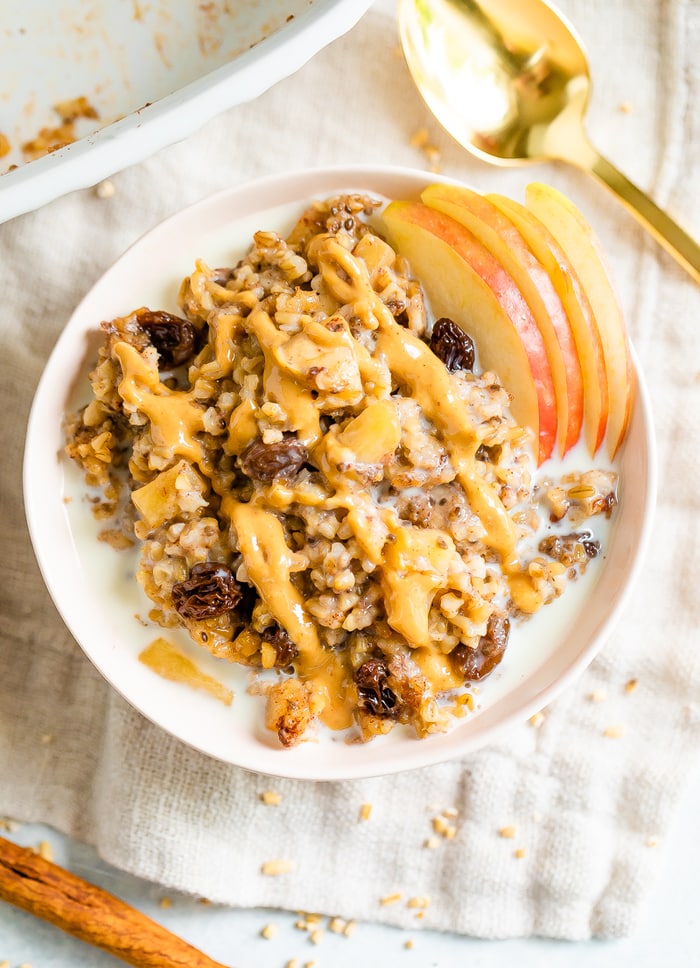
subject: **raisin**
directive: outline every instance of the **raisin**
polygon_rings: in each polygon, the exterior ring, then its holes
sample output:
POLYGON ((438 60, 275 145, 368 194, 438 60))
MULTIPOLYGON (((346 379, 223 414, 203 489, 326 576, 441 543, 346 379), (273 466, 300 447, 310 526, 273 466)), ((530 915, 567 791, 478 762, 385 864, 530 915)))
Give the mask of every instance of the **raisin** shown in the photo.
POLYGON ((285 668, 291 664, 298 654, 297 648, 288 633, 279 624, 265 629, 262 634, 262 641, 271 644, 276 652, 275 666, 279 668, 285 668))
POLYGON ((508 618, 492 613, 488 620, 486 634, 480 638, 479 644, 476 648, 472 648, 462 642, 454 648, 450 654, 453 663, 458 672, 463 676, 465 681, 472 681, 479 680, 487 676, 500 662, 506 649, 510 628, 510 623, 508 618))
POLYGON ((358 669, 355 673, 355 680, 362 707, 367 711, 377 716, 384 717, 391 715, 398 702, 396 694, 387 686, 388 670, 385 664, 379 659, 368 659, 358 669))
POLYGON ((201 620, 219 616, 234 609, 243 597, 243 588, 237 581, 228 567, 220 563, 208 561, 196 564, 191 568, 189 578, 174 585, 172 591, 173 604, 179 615, 188 620, 201 620))
POLYGON ((288 480, 296 475, 308 458, 307 448, 293 435, 289 435, 279 442, 268 444, 259 439, 255 441, 246 448, 240 456, 239 463, 241 470, 251 479, 269 483, 278 479, 288 480))
POLYGON ((159 370, 168 370, 185 364, 194 356, 196 349, 195 330, 191 323, 186 320, 164 311, 155 311, 145 310, 137 315, 138 324, 148 337, 150 344, 157 349, 159 356, 159 370))
POLYGON ((461 369, 472 371, 475 363, 475 351, 473 339, 458 325, 448 317, 441 317, 434 323, 429 344, 431 349, 451 372, 461 369))

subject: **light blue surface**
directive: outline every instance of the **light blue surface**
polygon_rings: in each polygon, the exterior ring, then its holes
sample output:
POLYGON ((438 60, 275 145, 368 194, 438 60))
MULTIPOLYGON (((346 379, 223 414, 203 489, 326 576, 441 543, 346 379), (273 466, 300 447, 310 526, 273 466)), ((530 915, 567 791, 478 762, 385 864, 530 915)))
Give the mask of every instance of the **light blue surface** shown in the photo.
MULTIPOLYGON (((351 938, 327 931, 328 920, 323 918, 324 936, 317 946, 310 941, 308 933, 295 928, 294 914, 261 910, 231 910, 208 906, 121 873, 102 863, 91 849, 60 836, 44 827, 29 824, 6 836, 22 844, 36 846, 42 839, 51 842, 55 861, 122 898, 224 964, 241 968, 284 968, 290 959, 297 958, 300 968, 313 961, 316 968, 440 968, 581 968, 690 968, 700 964, 700 839, 698 828, 700 813, 700 772, 691 779, 667 844, 649 848, 665 851, 661 878, 652 888, 641 927, 636 937, 618 942, 561 943, 537 939, 491 942, 426 931, 409 932, 370 924, 358 924, 351 938), (261 929, 268 924, 276 925, 276 935, 270 941, 260 937, 261 929), (160 907, 165 896, 172 902, 169 908, 160 907), (409 938, 414 944, 409 950, 403 946, 409 938)), ((27 914, 0 902, 0 965, 5 958, 12 968, 28 964, 35 968, 66 968, 79 965, 88 968, 111 968, 124 963, 83 944, 27 914)))

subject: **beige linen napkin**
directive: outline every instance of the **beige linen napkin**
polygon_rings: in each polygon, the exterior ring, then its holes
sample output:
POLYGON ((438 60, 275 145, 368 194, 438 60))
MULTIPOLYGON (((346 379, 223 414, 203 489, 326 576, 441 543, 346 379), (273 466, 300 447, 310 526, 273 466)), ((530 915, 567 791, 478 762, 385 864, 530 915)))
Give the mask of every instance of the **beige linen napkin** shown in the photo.
MULTIPOLYGON (((427 114, 399 55, 392 3, 382 1, 346 36, 254 103, 229 112, 186 141, 113 178, 116 194, 107 200, 88 189, 0 227, 2 279, 0 378, 0 539, 4 554, 0 593, 0 812, 27 821, 43 821, 92 843, 109 862, 145 877, 231 905, 272 905, 499 938, 540 934, 564 939, 632 933, 663 851, 648 846, 664 838, 700 739, 699 558, 700 488, 700 289, 665 257, 604 190, 579 173, 552 166, 510 173, 476 162, 450 141, 427 114), (394 777, 320 785, 265 779, 208 759, 152 726, 107 687, 66 631, 42 586, 23 520, 21 470, 24 429, 33 392, 53 343, 79 299, 123 248, 164 216, 210 192, 273 171, 354 161, 427 166, 426 154, 410 140, 421 127, 439 151, 441 170, 481 188, 519 196, 530 177, 549 180, 571 195, 596 226, 613 264, 635 345, 650 385, 659 444, 660 496, 653 542, 641 580, 620 624, 591 668, 534 723, 511 729, 499 742, 466 758, 394 777), (434 815, 456 807, 456 836, 428 849, 434 815), (261 863, 281 856, 294 862, 291 872, 278 878, 262 877, 261 863), (418 895, 431 898, 421 922, 405 901, 418 895), (282 796, 277 807, 263 805, 258 795, 271 787, 282 796), (605 736, 606 728, 623 723, 627 732, 616 740, 605 736), (379 897, 402 891, 402 901, 380 907, 379 897), (357 820, 362 803, 373 804, 370 820, 357 820), (509 825, 514 837, 498 836, 509 825)), ((700 236, 700 134, 699 7, 691 0, 650 3, 561 0, 589 46, 598 87, 590 128, 600 146, 690 229, 700 236)))

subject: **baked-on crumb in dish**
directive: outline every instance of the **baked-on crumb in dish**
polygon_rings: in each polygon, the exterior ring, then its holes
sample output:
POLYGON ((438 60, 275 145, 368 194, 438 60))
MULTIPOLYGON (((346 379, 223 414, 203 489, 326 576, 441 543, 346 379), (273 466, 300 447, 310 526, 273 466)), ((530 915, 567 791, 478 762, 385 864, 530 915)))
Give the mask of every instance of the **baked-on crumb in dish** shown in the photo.
POLYGON ((488 675, 502 661, 512 624, 555 599, 600 551, 588 519, 611 513, 616 501, 616 474, 592 468, 536 483, 531 431, 516 424, 509 411, 510 396, 495 373, 478 371, 478 348, 452 319, 431 320, 418 279, 377 230, 379 201, 352 193, 311 203, 286 240, 272 231, 257 231, 249 253, 232 268, 211 268, 199 260, 179 291, 180 315, 144 307, 103 324, 104 343, 91 376, 92 400, 66 421, 67 454, 81 465, 88 485, 101 488, 100 513, 116 518, 107 540, 141 546, 137 577, 152 605, 149 618, 164 629, 182 628, 213 656, 254 669, 253 690, 266 696, 266 723, 288 747, 311 735, 317 720, 336 731, 352 726, 364 741, 407 723, 419 737, 447 729, 464 710, 470 685, 488 675), (556 522, 542 539, 541 521, 556 522))

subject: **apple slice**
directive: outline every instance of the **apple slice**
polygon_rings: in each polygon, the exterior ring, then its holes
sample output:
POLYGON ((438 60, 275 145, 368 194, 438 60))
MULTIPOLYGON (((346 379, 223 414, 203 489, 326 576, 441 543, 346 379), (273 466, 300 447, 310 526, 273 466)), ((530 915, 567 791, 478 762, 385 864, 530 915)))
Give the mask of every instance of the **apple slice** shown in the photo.
POLYGON ((514 200, 497 194, 490 194, 486 197, 512 220, 532 251, 546 269, 570 320, 581 367, 584 386, 584 435, 589 452, 593 455, 601 445, 606 431, 608 412, 608 386, 601 338, 588 298, 575 272, 563 250, 543 223, 527 208, 514 200))
POLYGON ((512 276, 526 300, 544 340, 553 380, 558 415, 557 442, 559 453, 564 456, 579 440, 583 421, 584 403, 582 371, 571 325, 560 299, 546 271, 528 246, 513 222, 485 197, 463 186, 434 183, 420 195, 424 203, 445 213, 467 227, 512 276))
POLYGON ((572 202, 551 186, 534 182, 526 187, 526 205, 546 226, 565 252, 588 297, 601 338, 607 377, 609 400, 606 438, 609 456, 614 456, 624 436, 629 422, 633 389, 633 373, 625 323, 615 289, 599 242, 588 222, 572 202))
POLYGON ((512 412, 517 422, 534 430, 537 443, 537 457, 539 465, 551 456, 556 438, 557 414, 552 375, 543 339, 526 301, 512 277, 468 229, 448 216, 419 202, 397 201, 389 204, 383 214, 384 223, 394 247, 409 260, 412 270, 421 279, 435 316, 449 316, 474 338, 482 367, 495 371, 512 397, 512 412))

